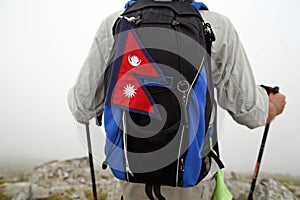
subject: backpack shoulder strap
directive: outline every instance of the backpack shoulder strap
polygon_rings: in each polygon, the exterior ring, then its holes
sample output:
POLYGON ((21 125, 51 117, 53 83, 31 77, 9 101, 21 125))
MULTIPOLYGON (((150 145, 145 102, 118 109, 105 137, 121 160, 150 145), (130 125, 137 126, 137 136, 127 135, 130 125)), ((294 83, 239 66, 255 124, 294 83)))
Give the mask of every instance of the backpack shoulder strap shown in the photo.
POLYGON ((127 9, 135 3, 136 3, 136 0, 129 0, 125 5, 125 9, 127 9))
POLYGON ((208 8, 204 3, 200 2, 192 2, 191 5, 198 10, 210 10, 208 8))
MULTIPOLYGON (((218 141, 217 123, 217 116, 214 116, 213 128, 211 134, 210 132, 211 147, 210 145, 211 150, 209 154, 216 162, 221 170, 223 168, 225 167, 222 161, 221 162, 219 146, 218 141)), ((215 102, 214 104, 215 108, 217 106, 215 102)))

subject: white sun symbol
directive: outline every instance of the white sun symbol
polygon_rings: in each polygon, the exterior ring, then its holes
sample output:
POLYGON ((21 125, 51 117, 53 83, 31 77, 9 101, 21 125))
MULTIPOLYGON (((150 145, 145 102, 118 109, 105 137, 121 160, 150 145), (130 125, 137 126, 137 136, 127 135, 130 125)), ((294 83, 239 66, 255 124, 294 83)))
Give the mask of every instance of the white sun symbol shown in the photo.
POLYGON ((125 92, 123 93, 127 98, 131 98, 135 96, 136 94, 136 92, 134 91, 138 90, 134 88, 134 85, 128 84, 124 87, 123 91, 125 92))

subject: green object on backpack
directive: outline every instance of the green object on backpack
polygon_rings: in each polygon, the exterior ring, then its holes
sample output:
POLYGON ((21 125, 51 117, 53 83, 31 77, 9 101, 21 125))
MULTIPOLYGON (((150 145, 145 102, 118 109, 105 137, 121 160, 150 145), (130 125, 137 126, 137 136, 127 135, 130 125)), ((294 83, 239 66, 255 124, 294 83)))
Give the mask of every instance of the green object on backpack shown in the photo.
POLYGON ((212 200, 232 200, 232 195, 227 188, 224 181, 224 173, 222 169, 220 169, 217 174, 216 179, 216 185, 212 200))

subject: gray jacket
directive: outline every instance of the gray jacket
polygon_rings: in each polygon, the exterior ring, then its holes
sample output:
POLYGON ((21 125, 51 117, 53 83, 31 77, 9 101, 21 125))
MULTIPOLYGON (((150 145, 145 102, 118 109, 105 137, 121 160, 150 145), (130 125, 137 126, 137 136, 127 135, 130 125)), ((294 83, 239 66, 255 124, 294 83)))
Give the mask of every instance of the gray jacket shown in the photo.
MULTIPOLYGON (((213 79, 214 85, 217 91, 217 96, 218 104, 224 109, 228 111, 235 121, 250 128, 254 128, 264 125, 268 114, 268 98, 265 92, 261 87, 256 85, 249 61, 237 34, 232 24, 229 19, 217 13, 206 11, 201 11, 202 16, 206 22, 210 23, 216 36, 216 40, 213 44, 212 49, 212 59, 214 63, 212 67, 213 79)), ((82 122, 87 121, 103 112, 104 87, 101 83, 103 80, 103 73, 107 64, 113 44, 112 27, 114 22, 121 12, 120 10, 104 19, 99 28, 94 39, 92 46, 79 74, 76 84, 68 93, 68 101, 70 109, 76 120, 82 122)))

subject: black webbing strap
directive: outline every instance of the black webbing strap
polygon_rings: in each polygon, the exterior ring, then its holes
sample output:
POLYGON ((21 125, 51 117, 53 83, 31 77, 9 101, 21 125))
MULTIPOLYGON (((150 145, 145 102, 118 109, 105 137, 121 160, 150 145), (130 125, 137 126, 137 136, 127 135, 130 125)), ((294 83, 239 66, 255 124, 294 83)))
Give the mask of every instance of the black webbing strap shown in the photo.
POLYGON ((155 184, 153 190, 154 188, 154 192, 156 196, 159 200, 166 200, 166 199, 161 193, 161 189, 160 191, 161 187, 162 186, 156 185, 155 184))
POLYGON ((153 196, 152 190, 153 186, 154 185, 148 184, 146 184, 145 187, 145 191, 147 196, 149 200, 155 200, 153 196))
POLYGON ((220 154, 218 141, 217 124, 217 116, 216 114, 214 121, 215 132, 214 133, 212 136, 212 142, 214 145, 212 149, 209 154, 210 154, 211 157, 215 160, 221 170, 222 169, 225 167, 223 163, 220 158, 220 154))
POLYGON ((210 155, 215 161, 221 170, 222 169, 224 168, 224 165, 220 159, 220 158, 217 154, 216 155, 214 151, 210 151, 209 155, 210 153, 210 155))
POLYGON ((155 198, 153 196, 153 190, 155 194, 155 195, 158 199, 159 200, 166 200, 166 199, 161 193, 161 186, 159 185, 146 184, 145 187, 145 191, 147 196, 149 200, 155 200, 155 198))
POLYGON ((99 114, 101 115, 95 117, 96 119, 96 125, 98 126, 102 126, 102 118, 103 114, 99 114))

